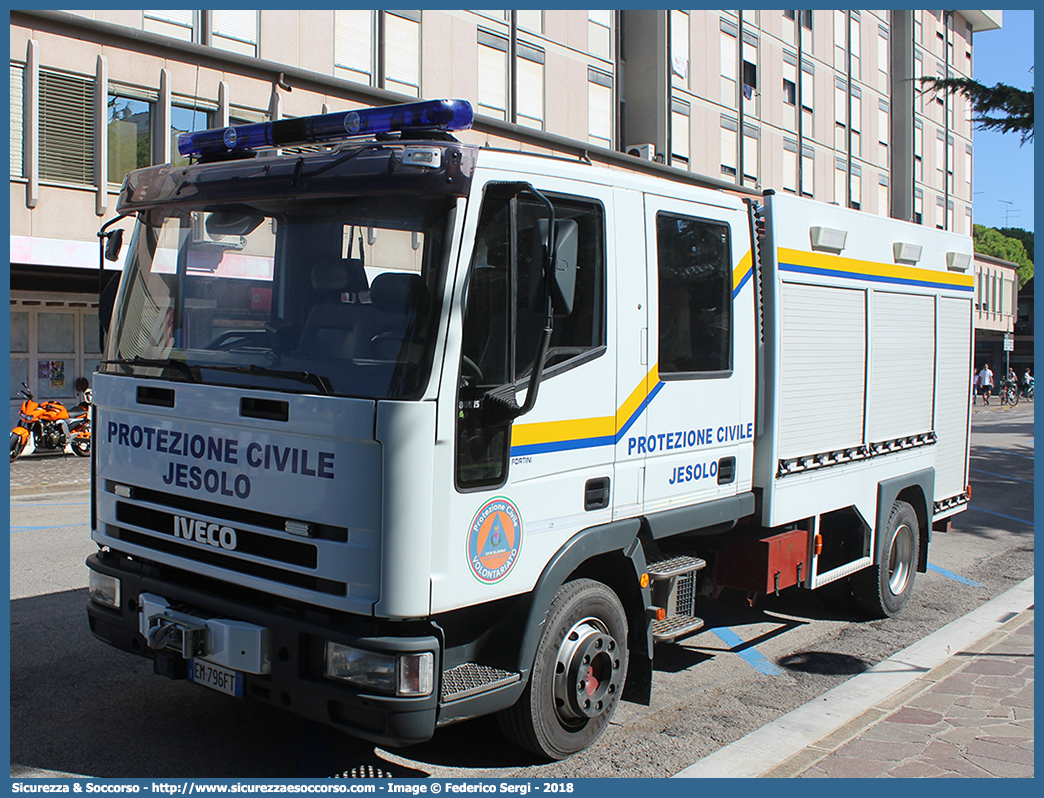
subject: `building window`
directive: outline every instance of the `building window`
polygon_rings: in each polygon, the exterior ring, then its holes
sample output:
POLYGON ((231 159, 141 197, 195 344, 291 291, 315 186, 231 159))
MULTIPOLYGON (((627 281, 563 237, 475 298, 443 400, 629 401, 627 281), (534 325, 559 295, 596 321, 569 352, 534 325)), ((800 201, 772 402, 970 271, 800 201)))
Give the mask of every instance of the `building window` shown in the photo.
POLYGON ((192 107, 187 104, 172 103, 171 108, 170 126, 171 148, 171 161, 174 166, 187 165, 190 160, 188 156, 182 156, 178 149, 178 139, 181 134, 194 131, 209 129, 217 126, 212 117, 213 109, 208 107, 192 107))
POLYGON ((783 100, 786 105, 791 106, 796 106, 796 83, 783 77, 783 100))
POLYGON ((809 138, 813 138, 814 104, 814 73, 811 63, 802 63, 801 68, 801 97, 802 135, 809 138))
POLYGON ((211 44, 216 48, 254 57, 258 57, 259 27, 259 10, 213 10, 212 15, 212 23, 211 44))
POLYGON ((879 26, 879 36, 877 41, 878 49, 878 55, 877 62, 880 84, 882 91, 888 91, 888 85, 890 57, 889 38, 888 30, 885 27, 879 26))
POLYGON ((152 165, 152 139, 154 103, 139 96, 129 96, 123 93, 109 92, 107 114, 108 158, 108 179, 110 183, 121 183, 128 171, 152 165))
POLYGON ((516 11, 517 26, 521 29, 539 34, 543 34, 543 11, 531 9, 521 9, 516 11))
POLYGON ((759 173, 759 145, 759 130, 755 125, 743 124, 743 184, 752 187, 758 185, 759 173))
POLYGON ((878 127, 878 133, 880 165, 888 165, 888 151, 890 120, 889 103, 885 100, 879 100, 877 125, 878 127))
POLYGON ((50 70, 39 69, 39 179, 83 185, 94 185, 94 152, 95 106, 94 101, 95 83, 93 79, 50 70))
POLYGON ((517 45, 517 107, 516 111, 517 123, 524 126, 542 130, 544 125, 544 106, 545 92, 544 88, 545 52, 520 42, 517 45))
POLYGON ((738 121, 729 117, 721 116, 721 152, 720 157, 721 173, 735 179, 738 173, 738 121))
POLYGON ((374 85, 374 64, 375 12, 371 10, 336 10, 335 14, 334 45, 334 54, 335 76, 370 86, 374 85))
POLYGON ((613 12, 609 10, 588 10, 588 52, 592 55, 606 61, 610 60, 612 53, 612 22, 613 12))
POLYGON ((848 207, 859 210, 862 204, 861 197, 861 166, 854 164, 851 166, 850 181, 850 195, 848 207))
POLYGON ((401 11, 395 12, 384 12, 384 89, 416 97, 420 97, 420 12, 401 11))
POLYGON ((919 120, 915 120, 914 125, 913 151, 914 167, 914 177, 916 181, 923 183, 924 179, 923 170, 923 123, 919 120))
POLYGON ((477 97, 479 113, 503 120, 507 118, 507 60, 508 40, 480 29, 478 33, 478 90, 477 97))
POLYGON ((659 314, 658 348, 658 367, 660 376, 731 371, 731 322, 732 318, 731 251, 729 229, 726 224, 662 213, 657 213, 658 306, 659 314))
POLYGON ((814 197, 815 173, 815 154, 813 149, 808 146, 803 146, 802 151, 802 163, 800 176, 801 182, 801 195, 807 197, 814 197))
POLYGON ((876 211, 877 215, 888 217, 890 209, 889 203, 888 176, 886 173, 880 173, 878 181, 878 193, 877 202, 878 206, 876 211))
POLYGON ((720 36, 721 102, 730 107, 735 107, 737 102, 737 48, 738 44, 737 37, 738 29, 734 32, 735 26, 730 22, 722 19, 721 24, 722 28, 720 36))
POLYGON ((613 136, 613 99, 612 80, 611 76, 600 71, 588 68, 589 105, 588 109, 589 141, 600 146, 611 149, 613 136))
POLYGON ((196 22, 198 12, 189 10, 157 11, 147 10, 143 12, 143 30, 187 42, 192 42, 197 40, 195 36, 196 22))
POLYGON ((22 178, 24 173, 23 156, 23 104, 24 66, 20 64, 10 64, 10 178, 22 178))
POLYGON ((784 190, 793 193, 797 193, 798 179, 798 145, 797 141, 785 138, 784 142, 782 162, 783 172, 782 186, 784 190))
POLYGON ((671 62, 672 84, 685 89, 688 85, 690 41, 689 32, 689 14, 685 11, 672 10, 670 14, 671 24, 671 62))
POLYGON ((914 194, 914 212, 912 221, 916 224, 924 224, 923 213, 923 191, 920 189, 915 189, 914 194))
POLYGON ((671 164, 683 168, 688 168, 690 160, 690 103, 673 99, 671 109, 671 164))

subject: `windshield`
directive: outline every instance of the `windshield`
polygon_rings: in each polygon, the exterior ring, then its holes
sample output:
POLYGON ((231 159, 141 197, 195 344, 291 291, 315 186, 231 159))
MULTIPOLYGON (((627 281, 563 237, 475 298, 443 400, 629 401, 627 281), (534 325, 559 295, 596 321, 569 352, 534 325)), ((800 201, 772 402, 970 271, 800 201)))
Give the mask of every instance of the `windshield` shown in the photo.
POLYGON ((438 314, 436 304, 445 275, 445 241, 454 199, 441 196, 400 194, 315 201, 291 200, 202 207, 170 206, 141 211, 108 344, 106 371, 204 383, 373 398, 415 398, 423 391, 431 365, 438 314))

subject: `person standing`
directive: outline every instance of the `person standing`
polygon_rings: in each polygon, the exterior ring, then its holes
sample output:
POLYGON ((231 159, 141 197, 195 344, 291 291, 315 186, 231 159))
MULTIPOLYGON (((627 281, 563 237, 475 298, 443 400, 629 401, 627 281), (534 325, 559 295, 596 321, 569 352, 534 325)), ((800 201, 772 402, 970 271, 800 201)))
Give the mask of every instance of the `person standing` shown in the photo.
POLYGON ((989 398, 993 388, 993 372, 991 371, 988 363, 985 363, 979 375, 979 382, 980 388, 984 401, 985 405, 989 406, 989 398))

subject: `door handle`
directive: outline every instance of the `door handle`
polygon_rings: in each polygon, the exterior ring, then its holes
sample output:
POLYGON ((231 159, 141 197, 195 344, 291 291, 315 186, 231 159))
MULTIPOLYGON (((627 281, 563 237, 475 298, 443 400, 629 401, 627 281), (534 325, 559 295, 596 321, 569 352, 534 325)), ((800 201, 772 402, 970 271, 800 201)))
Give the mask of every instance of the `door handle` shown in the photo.
POLYGON ((585 511, 590 511, 604 509, 609 506, 610 490, 610 480, 607 476, 588 480, 585 486, 584 505, 585 511))

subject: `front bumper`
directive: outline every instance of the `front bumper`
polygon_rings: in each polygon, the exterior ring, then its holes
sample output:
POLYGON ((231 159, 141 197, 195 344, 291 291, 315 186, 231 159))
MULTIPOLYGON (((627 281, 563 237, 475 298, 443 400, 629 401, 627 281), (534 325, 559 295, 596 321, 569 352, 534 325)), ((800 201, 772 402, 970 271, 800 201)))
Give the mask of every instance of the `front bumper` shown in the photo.
POLYGON ((391 623, 322 612, 296 611, 291 607, 248 602, 163 578, 158 568, 108 552, 100 552, 87 558, 88 569, 120 579, 120 606, 116 609, 89 600, 87 610, 91 632, 99 639, 119 649, 154 660, 154 671, 171 678, 186 678, 186 660, 178 649, 152 649, 141 630, 140 596, 145 593, 145 605, 159 597, 178 610, 205 618, 234 619, 263 629, 265 673, 243 673, 243 697, 268 703, 383 746, 404 746, 430 739, 436 730, 438 687, 425 697, 400 697, 373 693, 323 676, 325 640, 330 640, 382 653, 394 654, 433 651, 436 675, 440 672, 440 642, 429 625, 420 623, 391 623))

